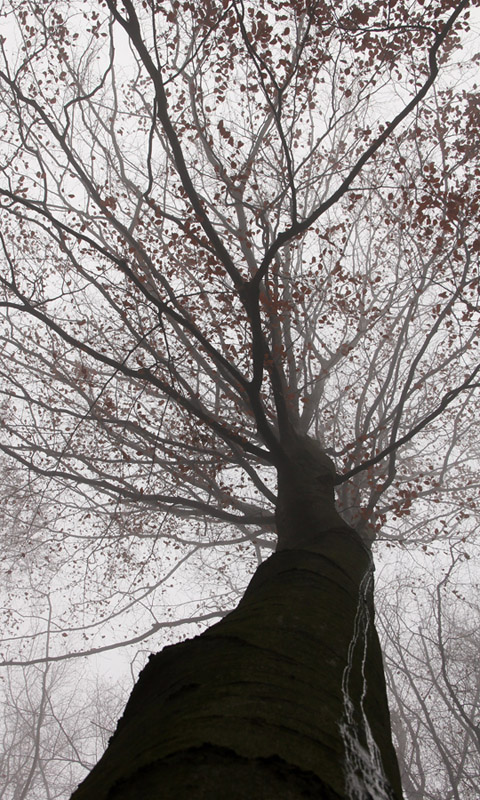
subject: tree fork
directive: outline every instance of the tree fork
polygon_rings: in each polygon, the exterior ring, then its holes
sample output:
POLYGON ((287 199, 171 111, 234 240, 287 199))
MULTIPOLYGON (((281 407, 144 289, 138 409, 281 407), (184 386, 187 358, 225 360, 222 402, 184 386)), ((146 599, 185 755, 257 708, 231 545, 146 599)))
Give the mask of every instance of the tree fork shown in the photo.
POLYGON ((150 658, 134 689, 106 753, 73 796, 71 800, 153 800, 173 798, 323 798, 327 800, 398 800, 402 797, 398 767, 392 743, 381 652, 373 622, 372 556, 358 534, 344 523, 333 508, 333 474, 326 457, 308 439, 300 443, 304 462, 296 453, 299 480, 288 486, 287 478, 292 479, 291 468, 279 469, 279 550, 258 568, 236 610, 199 636, 166 648, 150 658), (316 487, 318 499, 309 514, 299 514, 300 506, 293 501, 298 490, 303 504, 316 487))

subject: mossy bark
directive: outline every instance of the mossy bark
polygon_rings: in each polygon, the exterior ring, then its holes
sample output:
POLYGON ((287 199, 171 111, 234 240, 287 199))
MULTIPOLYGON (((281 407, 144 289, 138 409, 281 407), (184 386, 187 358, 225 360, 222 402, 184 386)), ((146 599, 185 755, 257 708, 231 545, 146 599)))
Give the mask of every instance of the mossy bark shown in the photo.
MULTIPOLYGON (((371 555, 357 534, 332 513, 331 502, 325 494, 324 511, 329 523, 311 529, 312 520, 299 513, 301 529, 291 530, 296 524, 290 502, 280 510, 280 549, 258 568, 236 610, 198 637, 166 648, 151 658, 139 678, 105 755, 73 796, 71 800, 198 800, 202 798, 314 798, 361 800, 397 800, 402 797, 398 769, 392 744, 381 654, 373 622, 371 555)), ((318 517, 322 504, 319 500, 313 516, 318 517)))

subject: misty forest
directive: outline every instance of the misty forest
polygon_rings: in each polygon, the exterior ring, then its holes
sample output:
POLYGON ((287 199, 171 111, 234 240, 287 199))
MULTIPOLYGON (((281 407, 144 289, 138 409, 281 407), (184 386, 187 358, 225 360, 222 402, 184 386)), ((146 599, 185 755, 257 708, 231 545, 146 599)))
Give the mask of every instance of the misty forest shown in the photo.
POLYGON ((0 796, 6 800, 287 800, 476 800, 480 795, 480 631, 479 571, 480 361, 480 12, 477 0, 0 0, 0 524, 0 796))

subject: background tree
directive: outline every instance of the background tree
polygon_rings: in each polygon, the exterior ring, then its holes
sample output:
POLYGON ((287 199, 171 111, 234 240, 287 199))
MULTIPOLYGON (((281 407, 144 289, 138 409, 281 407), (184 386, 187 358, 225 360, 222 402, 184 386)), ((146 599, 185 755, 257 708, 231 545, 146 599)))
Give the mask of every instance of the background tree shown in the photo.
POLYGON ((69 608, 61 607, 57 640, 61 640, 102 628, 110 635, 133 614, 137 642, 169 621, 156 616, 156 599, 172 575, 180 576, 187 619, 198 602, 201 620, 228 608, 253 567, 273 548, 275 509, 281 549, 314 550, 320 533, 343 529, 349 546, 332 545, 337 563, 363 552, 375 536, 413 543, 466 538, 475 502, 476 392, 478 385, 478 102, 466 2, 348 6, 310 2, 267 3, 56 3, 2 4, 9 25, 1 69, 4 164, 1 187, 3 264, 2 451, 23 468, 25 486, 5 493, 6 514, 21 506, 38 523, 35 508, 56 509, 53 524, 24 529, 35 567, 71 583, 69 608), (190 582, 199 565, 211 575, 221 602, 211 597, 210 577, 201 591, 190 582), (337 486, 338 517, 330 501, 333 480, 337 486), (77 598, 88 593, 87 617, 77 598))
POLYGON ((20 671, 10 667, 2 677, 2 747, 0 755, 0 776, 3 798, 10 800, 62 800, 70 795, 73 788, 88 770, 92 768, 106 747, 122 705, 115 686, 106 686, 89 679, 85 674, 73 673, 67 662, 59 663, 29 666, 20 671), (92 737, 92 726, 98 735, 92 737))
POLYGON ((476 798, 479 790, 479 743, 478 706, 480 685, 478 663, 478 606, 472 594, 479 584, 474 570, 470 570, 470 555, 459 547, 450 554, 450 564, 445 558, 443 568, 436 564, 430 582, 425 581, 425 569, 420 577, 417 568, 398 576, 389 596, 382 595, 383 609, 379 616, 383 630, 386 673, 392 700, 392 720, 406 797, 412 800, 446 798, 476 798))

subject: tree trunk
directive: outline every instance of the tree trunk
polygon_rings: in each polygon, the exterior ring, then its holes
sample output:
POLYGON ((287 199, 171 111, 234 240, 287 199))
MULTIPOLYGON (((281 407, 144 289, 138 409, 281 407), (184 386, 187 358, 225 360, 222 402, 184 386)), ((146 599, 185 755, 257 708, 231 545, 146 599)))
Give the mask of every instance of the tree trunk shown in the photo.
POLYGON ((364 800, 398 800, 402 797, 398 767, 392 743, 381 653, 373 621, 373 568, 370 552, 358 535, 343 522, 333 508, 333 474, 324 459, 313 459, 322 469, 314 469, 309 453, 294 471, 287 465, 279 471, 278 551, 259 567, 236 610, 196 638, 166 648, 151 658, 139 678, 104 757, 73 795, 72 800, 125 800, 276 799, 302 798, 364 800))

